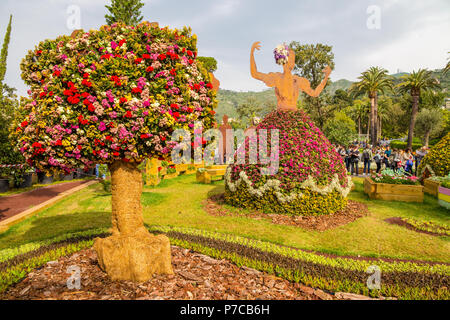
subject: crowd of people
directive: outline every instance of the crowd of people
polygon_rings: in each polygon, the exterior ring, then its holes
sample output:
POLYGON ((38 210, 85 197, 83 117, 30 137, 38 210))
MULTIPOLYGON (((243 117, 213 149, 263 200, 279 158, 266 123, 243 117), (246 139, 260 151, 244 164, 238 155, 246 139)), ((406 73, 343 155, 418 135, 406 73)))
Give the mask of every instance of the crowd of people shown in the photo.
POLYGON ((389 145, 373 147, 366 143, 362 145, 355 144, 348 147, 342 146, 337 146, 336 151, 340 154, 343 159, 347 169, 347 171, 354 175, 358 176, 360 164, 363 169, 362 174, 363 176, 370 175, 370 169, 373 162, 376 166, 376 173, 380 173, 382 169, 387 168, 391 169, 395 171, 402 169, 409 175, 417 175, 417 169, 421 161, 429 151, 428 147, 423 147, 413 152, 411 149, 401 150, 403 149, 391 149, 389 145))

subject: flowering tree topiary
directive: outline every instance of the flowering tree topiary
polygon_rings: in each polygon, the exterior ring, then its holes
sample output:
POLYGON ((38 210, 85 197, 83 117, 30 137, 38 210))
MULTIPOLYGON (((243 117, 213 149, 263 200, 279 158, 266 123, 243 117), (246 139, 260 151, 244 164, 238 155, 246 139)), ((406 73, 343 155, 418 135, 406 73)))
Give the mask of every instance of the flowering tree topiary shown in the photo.
POLYGON ((112 236, 105 239, 97 239, 94 246, 98 254, 100 266, 114 279, 126 279, 145 281, 155 273, 172 273, 169 241, 167 237, 150 235, 143 225, 141 204, 142 178, 137 165, 148 157, 167 158, 176 143, 170 141, 171 133, 178 128, 193 131, 195 121, 201 121, 206 129, 213 126, 214 108, 217 103, 208 72, 197 64, 196 36, 191 34, 191 29, 173 30, 145 22, 134 27, 121 24, 115 24, 87 32, 79 31, 70 36, 63 36, 39 43, 35 50, 29 52, 21 64, 22 78, 31 87, 29 101, 21 107, 26 115, 16 126, 13 133, 19 141, 19 148, 29 163, 42 170, 51 171, 70 171, 77 167, 88 168, 95 163, 108 164, 111 173, 112 193, 112 236))
MULTIPOLYGON (((237 164, 228 167, 225 178, 226 186, 225 198, 228 203, 236 206, 293 215, 312 215, 331 214, 345 207, 347 203, 346 197, 350 191, 352 185, 351 178, 347 174, 342 158, 334 149, 328 140, 303 111, 289 111, 279 110, 271 113, 257 126, 256 130, 279 130, 279 171, 273 175, 263 175, 260 167, 267 167, 262 164, 237 164)), ((247 137, 245 146, 247 155, 251 146, 247 137)))

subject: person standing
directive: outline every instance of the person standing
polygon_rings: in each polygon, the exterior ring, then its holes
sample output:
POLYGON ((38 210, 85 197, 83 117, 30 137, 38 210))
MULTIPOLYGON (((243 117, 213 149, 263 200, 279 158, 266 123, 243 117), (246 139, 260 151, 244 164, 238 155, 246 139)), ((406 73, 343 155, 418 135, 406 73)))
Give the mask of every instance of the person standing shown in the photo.
POLYGON ((370 145, 366 144, 366 146, 364 150, 363 149, 362 159, 364 164, 363 171, 363 176, 365 175, 369 175, 370 173, 370 166, 373 155, 370 145))
POLYGON ((374 160, 377 167, 376 172, 376 173, 380 173, 381 169, 382 161, 382 153, 381 149, 377 148, 374 155, 373 160, 374 160))
POLYGON ((412 175, 413 173, 413 169, 412 171, 413 165, 413 156, 411 153, 409 157, 406 161, 405 164, 405 171, 408 173, 406 174, 412 175))
POLYGON ((345 160, 346 166, 347 171, 350 172, 351 157, 351 153, 353 146, 350 146, 345 150, 346 154, 345 160))
POLYGON ((354 147, 351 152, 350 158, 351 164, 351 172, 352 176, 354 173, 357 177, 359 175, 358 168, 358 166, 360 158, 360 153, 357 146, 354 146, 354 147))
POLYGON ((417 175, 417 170, 420 163, 426 154, 425 147, 421 147, 420 149, 416 151, 415 156, 415 172, 414 170, 416 177, 417 175))
POLYGON ((389 145, 386 148, 385 152, 384 150, 383 161, 385 165, 385 168, 389 168, 389 159, 391 155, 392 152, 389 145))

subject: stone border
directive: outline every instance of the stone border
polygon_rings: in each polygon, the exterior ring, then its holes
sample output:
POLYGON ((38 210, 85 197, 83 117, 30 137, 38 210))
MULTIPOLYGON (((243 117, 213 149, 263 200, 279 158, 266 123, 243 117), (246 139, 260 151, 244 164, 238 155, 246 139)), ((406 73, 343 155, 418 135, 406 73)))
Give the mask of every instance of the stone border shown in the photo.
POLYGON ((8 230, 10 226, 11 226, 39 212, 45 209, 66 197, 72 194, 98 182, 98 181, 94 180, 85 183, 63 192, 56 196, 42 203, 32 207, 22 212, 0 222, 0 232, 4 232, 8 230))

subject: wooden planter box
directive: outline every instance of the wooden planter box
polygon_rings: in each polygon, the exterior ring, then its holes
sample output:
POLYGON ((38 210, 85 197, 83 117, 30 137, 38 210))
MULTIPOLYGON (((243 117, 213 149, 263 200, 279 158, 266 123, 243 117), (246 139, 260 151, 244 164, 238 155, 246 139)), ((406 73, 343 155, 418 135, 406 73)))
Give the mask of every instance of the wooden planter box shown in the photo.
POLYGON ((189 169, 184 172, 185 175, 189 175, 196 174, 197 169, 196 171, 196 169, 189 170, 189 169))
POLYGON ((404 185, 392 184, 376 183, 370 178, 365 178, 364 183, 364 192, 369 195, 369 198, 372 199, 393 201, 416 202, 423 202, 424 194, 424 187, 420 185, 404 185))
POLYGON ((450 190, 449 188, 445 188, 441 186, 438 189, 438 201, 441 206, 446 208, 450 210, 450 190))
POLYGON ((436 197, 438 196, 438 191, 440 184, 439 182, 434 181, 430 179, 425 179, 424 182, 424 192, 433 196, 436 197))
POLYGON ((181 173, 186 172, 188 168, 188 164, 178 164, 174 166, 176 167, 174 168, 178 171, 177 172, 181 173))
POLYGON ((178 176, 178 172, 173 173, 164 175, 163 179, 166 180, 176 178, 178 176))

